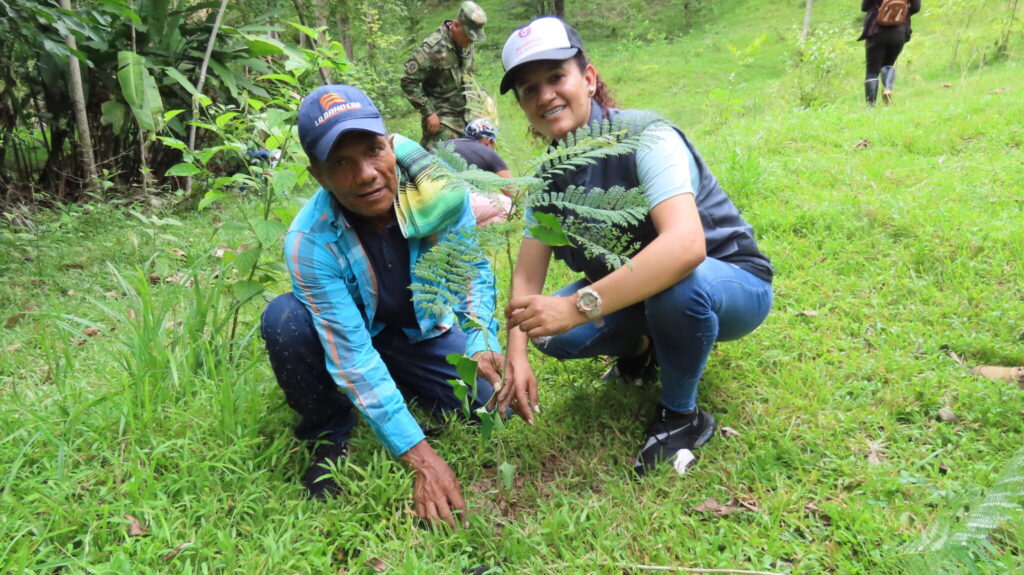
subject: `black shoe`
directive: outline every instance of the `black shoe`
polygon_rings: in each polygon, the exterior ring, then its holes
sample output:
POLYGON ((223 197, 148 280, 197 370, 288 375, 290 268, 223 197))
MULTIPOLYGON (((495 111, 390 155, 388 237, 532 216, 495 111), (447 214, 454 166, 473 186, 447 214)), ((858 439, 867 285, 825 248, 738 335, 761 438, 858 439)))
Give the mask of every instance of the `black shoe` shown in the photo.
POLYGON ((690 451, 707 443, 715 433, 716 423, 712 415, 698 408, 692 413, 684 414, 671 411, 659 402, 656 415, 645 431, 645 441, 634 464, 634 471, 641 476, 652 470, 659 462, 669 462, 676 464, 676 458, 680 456, 681 473, 694 460, 690 451))
POLYGON ((602 375, 600 379, 603 382, 629 383, 638 386, 653 383, 658 380, 658 365, 655 355, 653 342, 649 342, 646 350, 639 355, 631 358, 618 358, 613 366, 602 375))
POLYGON ((317 447, 314 453, 313 461, 303 476, 302 483, 307 490, 307 494, 311 499, 323 500, 338 495, 339 487, 336 481, 330 476, 331 468, 341 466, 348 454, 348 448, 347 443, 327 443, 317 447))

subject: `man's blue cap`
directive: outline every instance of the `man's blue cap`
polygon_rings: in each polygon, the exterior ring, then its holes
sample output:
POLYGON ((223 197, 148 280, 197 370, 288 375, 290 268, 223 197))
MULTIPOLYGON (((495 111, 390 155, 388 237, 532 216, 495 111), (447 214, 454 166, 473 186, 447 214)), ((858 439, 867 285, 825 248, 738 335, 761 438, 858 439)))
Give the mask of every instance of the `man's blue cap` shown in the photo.
POLYGON ((347 85, 337 84, 321 86, 308 95, 303 101, 298 112, 298 128, 301 145, 309 158, 321 162, 325 161, 341 136, 346 132, 353 130, 366 131, 381 135, 387 135, 381 114, 371 100, 360 89, 347 85))

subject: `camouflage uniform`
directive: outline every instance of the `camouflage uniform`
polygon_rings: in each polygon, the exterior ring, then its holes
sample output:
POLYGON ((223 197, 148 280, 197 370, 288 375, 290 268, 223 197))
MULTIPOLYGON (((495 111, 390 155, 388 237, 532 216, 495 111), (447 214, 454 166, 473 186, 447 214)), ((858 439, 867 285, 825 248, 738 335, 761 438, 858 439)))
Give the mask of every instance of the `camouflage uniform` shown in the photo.
MULTIPOLYGON (((426 38, 405 63, 405 72, 401 81, 401 87, 411 104, 420 112, 423 137, 419 143, 429 150, 437 140, 446 140, 461 137, 467 124, 465 88, 469 82, 467 77, 475 71, 472 45, 461 50, 452 39, 449 27, 452 21, 446 20, 440 27, 426 38), (431 136, 427 136, 427 118, 436 112, 441 122, 440 130, 431 136)), ((480 12, 471 16, 478 19, 480 27, 487 17, 480 12)), ((473 4, 476 10, 480 8, 473 4)))

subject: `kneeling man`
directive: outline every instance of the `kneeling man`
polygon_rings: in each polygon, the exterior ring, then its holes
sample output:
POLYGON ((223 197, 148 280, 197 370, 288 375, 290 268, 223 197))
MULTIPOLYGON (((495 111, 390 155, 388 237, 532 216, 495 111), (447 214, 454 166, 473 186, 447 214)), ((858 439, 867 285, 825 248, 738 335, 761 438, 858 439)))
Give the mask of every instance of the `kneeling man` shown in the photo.
POLYGON ((452 174, 418 144, 399 135, 389 135, 374 103, 358 89, 345 85, 321 86, 303 100, 298 115, 300 141, 310 161, 309 170, 321 186, 296 217, 286 234, 284 251, 293 289, 270 303, 262 316, 262 332, 276 377, 290 406, 301 416, 295 431, 299 439, 316 441, 313 460, 302 481, 311 497, 322 499, 338 493, 327 469, 345 459, 350 433, 359 412, 385 447, 414 471, 414 504, 419 517, 455 526, 454 510, 465 510, 459 483, 449 465, 434 452, 407 406, 407 399, 440 416, 455 412, 461 404, 447 380, 459 378, 454 367, 445 362, 447 354, 465 354, 479 361, 476 406, 487 403, 504 363, 498 343, 493 273, 487 260, 478 261, 469 292, 441 318, 413 302, 413 283, 425 284, 411 272, 415 262, 449 231, 476 226, 465 186, 451 186, 452 174))

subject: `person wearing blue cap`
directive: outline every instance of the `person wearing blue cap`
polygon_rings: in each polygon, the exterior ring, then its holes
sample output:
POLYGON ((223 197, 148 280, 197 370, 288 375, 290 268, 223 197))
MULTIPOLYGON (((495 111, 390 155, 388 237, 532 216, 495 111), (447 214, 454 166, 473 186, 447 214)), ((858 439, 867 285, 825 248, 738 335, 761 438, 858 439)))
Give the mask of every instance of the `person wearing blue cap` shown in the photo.
POLYGON ((329 470, 346 458, 350 434, 359 412, 385 447, 415 471, 413 499, 419 517, 456 526, 453 511, 466 511, 459 483, 449 465, 435 453, 406 404, 407 397, 438 416, 450 415, 462 405, 448 380, 460 377, 446 359, 449 354, 465 354, 478 360, 480 377, 473 403, 485 406, 502 374, 503 360, 498 343, 493 272, 485 259, 473 263, 478 271, 462 300, 439 317, 412 300, 419 294, 413 283, 426 283, 411 270, 414 263, 449 231, 474 228, 475 220, 467 199, 467 191, 443 164, 410 139, 388 133, 377 107, 362 91, 344 84, 319 87, 303 100, 298 113, 299 138, 310 162, 309 171, 321 186, 298 213, 285 236, 284 254, 293 289, 270 302, 262 317, 262 331, 274 373, 289 405, 301 416, 295 431, 299 439, 318 442, 302 482, 312 498, 324 499, 339 492, 329 470))
MULTIPOLYGON (((464 130, 464 137, 448 140, 443 145, 466 161, 467 165, 491 172, 505 178, 512 178, 511 172, 502 158, 495 150, 495 144, 498 132, 497 127, 487 118, 477 118, 468 124, 464 130)), ((506 220, 512 204, 512 200, 508 192, 503 191, 501 195, 470 191, 470 197, 473 211, 480 227, 506 220)))

